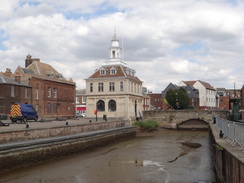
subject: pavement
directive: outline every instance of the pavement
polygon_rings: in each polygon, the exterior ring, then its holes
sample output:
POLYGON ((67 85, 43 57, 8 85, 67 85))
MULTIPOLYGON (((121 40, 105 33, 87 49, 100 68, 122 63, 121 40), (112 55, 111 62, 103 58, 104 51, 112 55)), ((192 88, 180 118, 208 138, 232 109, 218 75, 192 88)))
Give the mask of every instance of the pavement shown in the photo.
POLYGON ((86 118, 75 118, 73 119, 52 119, 38 120, 36 123, 33 119, 33 122, 32 120, 25 122, 12 123, 11 120, 0 120, 3 123, 10 126, 0 126, 0 133, 5 132, 16 131, 20 131, 32 129, 41 129, 57 127, 69 126, 73 126, 85 124, 94 123, 98 123, 105 122, 105 120, 101 119, 97 119, 97 122, 95 118, 94 119, 86 118))

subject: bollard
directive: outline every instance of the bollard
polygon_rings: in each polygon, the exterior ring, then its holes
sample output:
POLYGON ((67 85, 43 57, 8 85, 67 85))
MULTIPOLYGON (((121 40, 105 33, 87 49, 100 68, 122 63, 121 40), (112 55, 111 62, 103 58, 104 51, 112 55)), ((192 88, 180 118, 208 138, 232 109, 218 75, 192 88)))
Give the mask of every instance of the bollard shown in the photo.
POLYGON ((66 122, 66 126, 68 126, 68 122, 66 122))
POLYGON ((90 119, 89 123, 93 122, 91 121, 90 119))
POLYGON ((224 134, 223 134, 222 130, 220 130, 219 137, 219 138, 223 138, 224 134))
POLYGON ((29 128, 29 124, 26 124, 26 128, 29 128))

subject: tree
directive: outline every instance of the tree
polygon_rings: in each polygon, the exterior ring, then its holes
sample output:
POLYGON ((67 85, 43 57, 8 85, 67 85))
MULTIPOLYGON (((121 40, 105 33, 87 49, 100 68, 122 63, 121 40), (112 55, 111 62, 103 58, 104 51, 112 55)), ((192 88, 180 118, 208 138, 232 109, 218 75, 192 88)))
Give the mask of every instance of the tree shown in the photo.
POLYGON ((181 109, 188 108, 189 106, 189 98, 187 93, 185 89, 181 87, 182 88, 176 89, 178 90, 169 89, 166 94, 166 99, 169 105, 174 109, 181 109))

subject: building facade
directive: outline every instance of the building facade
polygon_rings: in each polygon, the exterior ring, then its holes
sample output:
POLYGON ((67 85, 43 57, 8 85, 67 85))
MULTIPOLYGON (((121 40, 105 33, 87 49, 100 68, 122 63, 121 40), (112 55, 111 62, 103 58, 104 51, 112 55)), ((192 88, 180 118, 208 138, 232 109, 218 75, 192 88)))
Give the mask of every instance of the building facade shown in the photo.
POLYGON ((219 97, 216 89, 212 86, 209 83, 198 80, 196 81, 181 81, 179 84, 179 86, 185 86, 189 85, 194 87, 194 88, 198 89, 199 93, 199 107, 200 109, 204 109, 211 108, 211 109, 218 108, 219 106, 219 97))
POLYGON ((96 116, 94 111, 97 111, 97 117, 120 118, 133 119, 142 116, 143 106, 142 82, 135 74, 135 70, 128 67, 127 65, 122 59, 121 49, 115 32, 113 38, 111 41, 112 45, 109 50, 109 60, 105 61, 102 66, 93 73, 90 77, 86 79, 86 92, 87 100, 86 98, 87 112, 85 116, 93 118, 96 116))
POLYGON ((24 82, 32 88, 32 101, 31 103, 34 107, 38 113, 39 118, 71 118, 75 116, 75 83, 71 80, 67 81, 62 75, 62 74, 56 71, 51 65, 44 63, 40 62, 40 59, 32 59, 30 55, 27 55, 25 62, 25 68, 17 67, 15 74, 20 75, 24 82))
POLYGON ((163 100, 162 107, 163 110, 169 109, 169 107, 167 103, 166 96, 167 92, 171 89, 173 90, 177 90, 181 87, 183 87, 186 91, 188 95, 189 99, 189 108, 199 108, 199 92, 197 88, 196 90, 193 86, 189 85, 183 86, 178 86, 174 84, 170 83, 162 92, 162 96, 163 100))
POLYGON ((148 96, 150 96, 150 104, 151 110, 162 110, 162 106, 163 102, 162 94, 160 93, 148 93, 148 96))
POLYGON ((0 76, 0 115, 1 115, 5 116, 5 120, 10 112, 11 106, 13 104, 21 104, 19 103, 27 104, 31 104, 32 93, 31 92, 31 87, 25 83, 21 81, 21 76, 17 75, 12 78, 12 73, 10 69, 6 69, 6 72, 1 75, 0 76))
POLYGON ((76 117, 86 117, 86 90, 84 89, 80 90, 77 90, 76 93, 76 117))

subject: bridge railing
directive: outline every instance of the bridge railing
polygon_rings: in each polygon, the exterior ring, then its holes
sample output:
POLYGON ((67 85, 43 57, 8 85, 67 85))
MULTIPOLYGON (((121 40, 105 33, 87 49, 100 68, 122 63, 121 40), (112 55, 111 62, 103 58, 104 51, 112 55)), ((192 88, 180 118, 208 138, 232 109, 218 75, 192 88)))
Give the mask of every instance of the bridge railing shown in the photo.
POLYGON ((215 122, 217 127, 220 132, 221 130, 224 136, 232 141, 231 144, 232 145, 238 144, 241 148, 242 150, 244 147, 244 123, 237 122, 231 121, 217 117, 215 117, 215 122))

